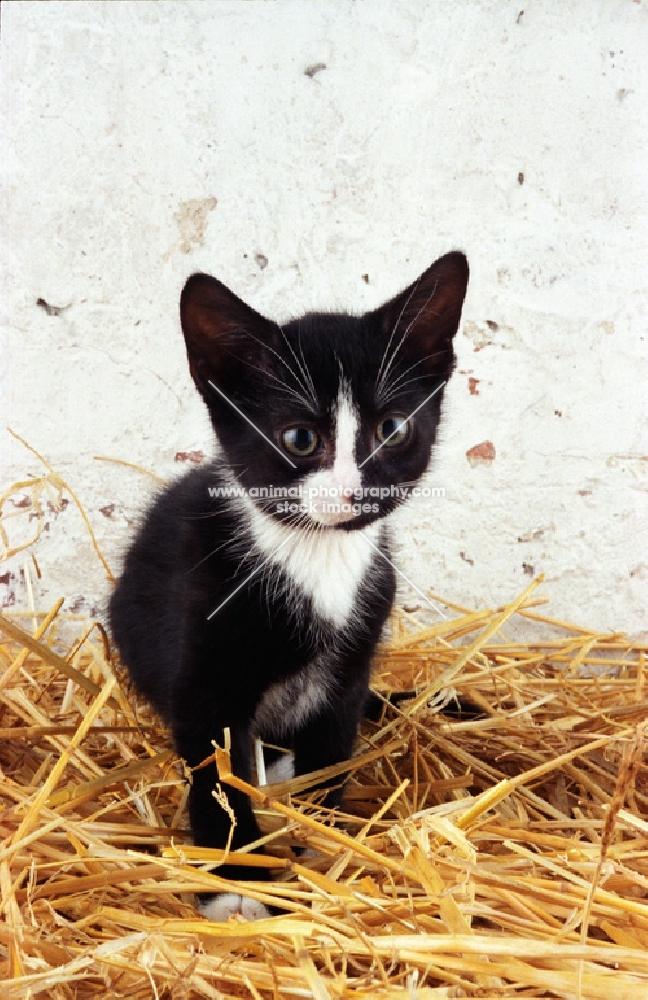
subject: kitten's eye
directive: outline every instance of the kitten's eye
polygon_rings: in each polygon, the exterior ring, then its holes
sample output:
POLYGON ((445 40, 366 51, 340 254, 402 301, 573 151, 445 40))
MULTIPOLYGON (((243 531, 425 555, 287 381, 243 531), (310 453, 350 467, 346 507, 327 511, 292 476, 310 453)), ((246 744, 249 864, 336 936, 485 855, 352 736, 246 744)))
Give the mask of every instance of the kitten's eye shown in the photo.
POLYGON ((309 428, 305 427, 294 427, 283 432, 282 437, 282 442, 287 451, 296 456, 301 457, 307 457, 313 454, 318 446, 319 440, 316 432, 309 428))
POLYGON ((410 426, 406 418, 398 416, 384 418, 378 425, 376 432, 376 436, 379 442, 386 447, 394 447, 403 444, 409 436, 410 432, 410 426))

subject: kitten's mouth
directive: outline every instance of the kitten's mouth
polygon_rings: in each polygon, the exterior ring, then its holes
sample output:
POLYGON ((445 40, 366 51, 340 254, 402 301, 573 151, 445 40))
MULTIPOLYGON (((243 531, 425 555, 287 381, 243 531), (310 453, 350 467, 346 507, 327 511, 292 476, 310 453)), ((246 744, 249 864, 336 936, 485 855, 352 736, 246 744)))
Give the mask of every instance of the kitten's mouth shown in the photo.
POLYGON ((385 517, 390 511, 382 509, 378 512, 369 512, 347 513, 333 517, 326 521, 312 515, 305 515, 303 523, 305 527, 323 532, 350 532, 360 530, 380 519, 385 517))

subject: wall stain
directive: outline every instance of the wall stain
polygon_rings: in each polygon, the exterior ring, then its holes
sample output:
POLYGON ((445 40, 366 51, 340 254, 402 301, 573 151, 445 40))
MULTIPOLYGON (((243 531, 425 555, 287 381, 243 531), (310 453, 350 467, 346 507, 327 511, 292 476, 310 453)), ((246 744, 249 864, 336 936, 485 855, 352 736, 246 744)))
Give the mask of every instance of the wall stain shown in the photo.
POLYGON ((466 456, 471 466, 474 467, 485 464, 490 465, 496 457, 496 451, 492 441, 484 441, 473 447, 466 452, 466 456))
POLYGON ((180 236, 179 248, 182 253, 188 253, 196 246, 203 245, 208 221, 208 215, 217 207, 217 199, 213 197, 202 199, 193 199, 179 203, 178 209, 174 214, 174 218, 178 225, 180 236))

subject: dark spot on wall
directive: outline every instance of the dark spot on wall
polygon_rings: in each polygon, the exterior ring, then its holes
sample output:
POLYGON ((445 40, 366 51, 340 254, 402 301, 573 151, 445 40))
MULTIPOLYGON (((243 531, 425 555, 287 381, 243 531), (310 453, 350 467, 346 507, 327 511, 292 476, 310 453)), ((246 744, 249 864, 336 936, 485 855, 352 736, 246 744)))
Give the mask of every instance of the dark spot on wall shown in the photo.
POLYGON ((70 303, 66 306, 55 306, 49 303, 43 298, 39 297, 36 301, 36 305, 45 311, 48 316, 58 316, 67 309, 70 308, 70 303))
POLYGON ((464 551, 460 551, 459 554, 462 560, 466 562, 471 565, 474 565, 474 561, 472 558, 468 557, 464 551))
POLYGON ((492 320, 486 320, 486 323, 488 327, 491 331, 496 332, 499 330, 499 324, 496 322, 492 320))
POLYGON ((477 387, 480 381, 480 380, 473 377, 468 377, 468 383, 469 391, 471 395, 479 395, 477 387))
POLYGON ((523 172, 519 172, 517 178, 518 183, 521 187, 524 183, 525 177, 523 172))
POLYGON ((552 522, 549 526, 532 529, 517 538, 518 543, 527 543, 543 537, 546 532, 555 530, 555 526, 552 522))
POLYGON ((109 503, 103 507, 98 509, 105 517, 110 518, 114 512, 115 508, 115 503, 109 503))
POLYGON ((530 564, 523 562, 522 567, 524 574, 531 576, 533 576, 535 572, 534 567, 530 564))
POLYGON ((266 268, 268 264, 268 259, 265 255, 260 253, 255 253, 255 260, 259 268, 262 270, 266 268))
POLYGON ((367 284, 369 284, 369 277, 368 273, 364 273, 366 274, 362 274, 362 280, 367 284))
POLYGON ((559 417, 562 417, 562 411, 560 410, 555 409, 554 412, 555 415, 559 417))
POLYGON ((69 504, 69 500, 65 498, 61 498, 57 503, 50 502, 52 501, 47 501, 47 509, 52 513, 57 514, 66 509, 69 504))
POLYGON ((322 62, 318 62, 308 66, 304 71, 304 75, 305 75, 312 79, 317 74, 327 68, 327 64, 322 62))

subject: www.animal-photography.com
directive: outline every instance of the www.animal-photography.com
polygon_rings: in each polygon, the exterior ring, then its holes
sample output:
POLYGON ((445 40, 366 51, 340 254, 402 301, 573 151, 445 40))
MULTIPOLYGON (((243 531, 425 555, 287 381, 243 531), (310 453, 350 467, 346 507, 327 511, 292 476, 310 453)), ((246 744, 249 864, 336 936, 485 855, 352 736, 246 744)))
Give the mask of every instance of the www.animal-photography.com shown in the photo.
POLYGON ((647 19, 644 1, 511 4, 506 0, 199 0, 28 2, 2 4, 0 31, 3 238, 0 526, 0 899, 0 994, 4 997, 315 998, 634 998, 648 991, 647 631, 646 206, 647 19))

